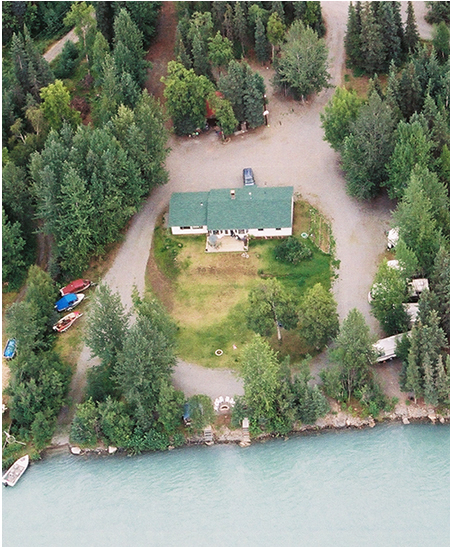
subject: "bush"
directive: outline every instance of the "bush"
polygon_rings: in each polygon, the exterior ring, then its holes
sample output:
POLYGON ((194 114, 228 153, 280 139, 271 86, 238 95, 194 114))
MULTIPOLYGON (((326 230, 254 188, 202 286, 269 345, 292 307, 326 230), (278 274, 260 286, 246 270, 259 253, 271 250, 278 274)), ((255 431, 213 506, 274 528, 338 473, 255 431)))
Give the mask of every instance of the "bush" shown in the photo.
POLYGON ((296 265, 302 260, 309 259, 312 257, 312 251, 304 244, 294 237, 292 236, 283 241, 275 247, 274 251, 276 260, 278 260, 296 265))
POLYGON ((190 407, 191 426, 193 431, 201 431, 214 420, 215 416, 213 406, 210 398, 205 395, 195 395, 188 399, 189 409, 190 407))
POLYGON ((77 405, 77 411, 72 424, 70 437, 73 442, 85 445, 93 445, 97 442, 98 424, 98 411, 92 399, 90 399, 82 404, 77 405))

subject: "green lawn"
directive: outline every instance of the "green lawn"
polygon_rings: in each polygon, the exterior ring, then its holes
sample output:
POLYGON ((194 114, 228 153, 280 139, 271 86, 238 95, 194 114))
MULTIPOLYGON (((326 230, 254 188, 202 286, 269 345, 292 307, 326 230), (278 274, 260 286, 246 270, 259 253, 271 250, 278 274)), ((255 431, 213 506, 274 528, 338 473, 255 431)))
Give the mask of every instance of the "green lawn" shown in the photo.
MULTIPOLYGON (((331 269, 332 256, 319 250, 310 239, 303 240, 313 253, 312 258, 294 266, 276 261, 273 251, 280 240, 251 240, 247 258, 242 257, 240 253, 205 253, 205 236, 173 236, 160 224, 155 230, 153 243, 154 259, 165 280, 158 282, 155 275, 150 273, 147 277, 153 291, 168 307, 179 328, 178 335, 178 355, 182 359, 209 367, 237 368, 241 349, 255 335, 246 326, 245 313, 249 291, 264 279, 276 276, 291 293, 295 300, 299 301, 306 290, 319 282, 329 289, 333 273, 331 269), (224 354, 218 357, 214 354, 220 348, 224 354)), ((308 350, 298 332, 284 332, 283 343, 280 347, 275 336, 269 341, 281 355, 290 354, 293 363, 300 360, 308 350)), ((294 233, 298 235, 311 225, 310 209, 304 202, 296 203, 294 233)), ((322 222, 324 233, 329 234, 329 226, 322 222)))

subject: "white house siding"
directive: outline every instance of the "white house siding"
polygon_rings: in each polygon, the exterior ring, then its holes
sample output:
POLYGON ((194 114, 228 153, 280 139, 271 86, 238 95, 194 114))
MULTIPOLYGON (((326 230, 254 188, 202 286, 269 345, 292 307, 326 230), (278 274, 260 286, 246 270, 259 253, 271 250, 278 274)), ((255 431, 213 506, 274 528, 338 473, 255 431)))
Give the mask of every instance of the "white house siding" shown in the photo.
POLYGON ((173 226, 171 229, 173 235, 184 235, 203 234, 207 234, 208 232, 207 226, 193 227, 183 227, 173 226))
POLYGON ((278 230, 274 228, 258 230, 259 229, 249 229, 248 234, 253 237, 287 237, 292 235, 292 228, 291 227, 287 228, 282 228, 278 230))

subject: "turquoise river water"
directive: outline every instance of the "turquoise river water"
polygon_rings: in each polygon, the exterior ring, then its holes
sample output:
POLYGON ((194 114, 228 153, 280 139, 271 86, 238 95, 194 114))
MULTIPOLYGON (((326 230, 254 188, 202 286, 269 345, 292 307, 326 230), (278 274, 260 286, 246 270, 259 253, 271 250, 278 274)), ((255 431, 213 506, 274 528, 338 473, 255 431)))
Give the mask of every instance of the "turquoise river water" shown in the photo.
POLYGON ((334 546, 387 546, 450 547, 450 426, 390 424, 376 427, 372 430, 332 432, 255 444, 244 449, 234 445, 203 446, 131 457, 117 456, 90 457, 63 455, 48 455, 44 461, 32 464, 15 488, 2 489, 3 547, 104 546, 334 546))

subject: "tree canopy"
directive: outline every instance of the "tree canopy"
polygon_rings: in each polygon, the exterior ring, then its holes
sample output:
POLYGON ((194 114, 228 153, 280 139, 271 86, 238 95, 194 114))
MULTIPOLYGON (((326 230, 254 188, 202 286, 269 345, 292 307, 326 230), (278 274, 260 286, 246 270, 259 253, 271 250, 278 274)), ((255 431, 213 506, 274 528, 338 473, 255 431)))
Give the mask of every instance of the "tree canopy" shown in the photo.
POLYGON ((281 47, 280 53, 275 67, 276 73, 274 81, 279 87, 292 90, 296 97, 306 97, 327 87, 330 76, 327 71, 328 65, 328 51, 324 40, 318 37, 316 33, 310 28, 305 26, 301 21, 295 21, 286 34, 286 41, 281 47))

